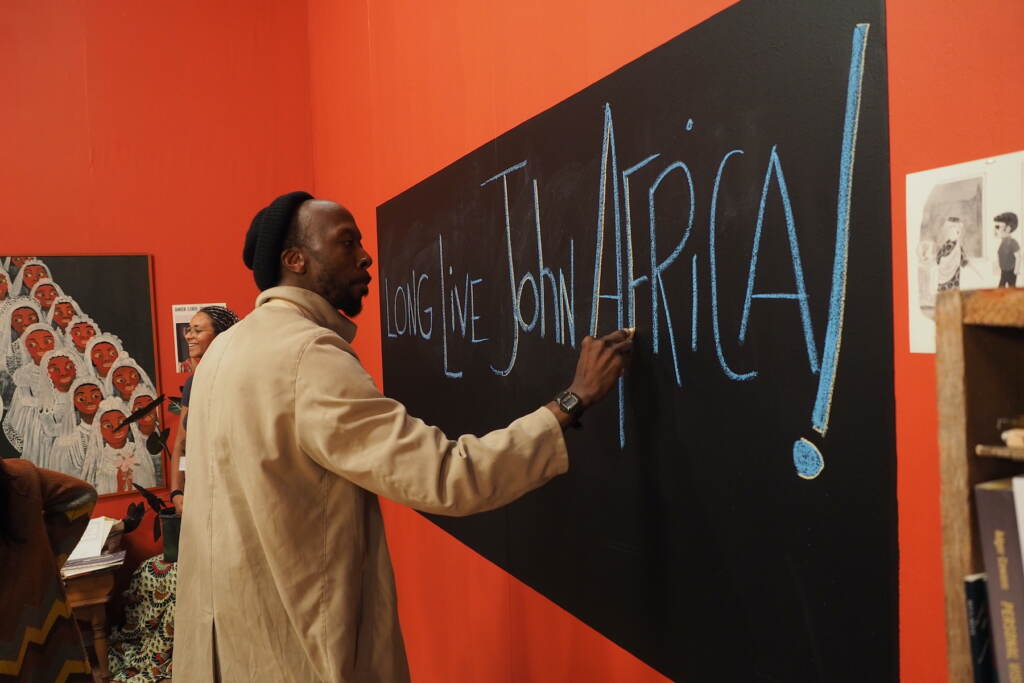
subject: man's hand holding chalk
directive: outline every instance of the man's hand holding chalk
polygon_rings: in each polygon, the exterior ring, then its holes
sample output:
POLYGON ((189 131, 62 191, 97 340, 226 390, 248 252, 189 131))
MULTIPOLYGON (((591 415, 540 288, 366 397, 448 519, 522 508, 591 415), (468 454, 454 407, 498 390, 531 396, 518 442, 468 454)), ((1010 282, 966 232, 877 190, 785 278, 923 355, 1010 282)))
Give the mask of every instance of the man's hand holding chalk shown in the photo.
POLYGON ((577 423, 584 410, 601 400, 613 387, 628 367, 632 351, 635 328, 621 329, 599 338, 587 337, 583 339, 574 379, 567 390, 559 393, 555 400, 547 405, 563 427, 577 423))

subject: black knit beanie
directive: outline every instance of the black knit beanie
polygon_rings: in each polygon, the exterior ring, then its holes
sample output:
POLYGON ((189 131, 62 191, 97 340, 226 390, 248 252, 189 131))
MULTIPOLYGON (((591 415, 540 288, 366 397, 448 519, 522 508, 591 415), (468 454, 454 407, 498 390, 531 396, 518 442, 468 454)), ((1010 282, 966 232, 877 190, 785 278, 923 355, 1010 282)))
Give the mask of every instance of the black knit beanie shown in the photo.
POLYGON ((253 271, 256 284, 261 291, 277 285, 280 273, 280 257, 284 240, 295 212, 302 203, 314 197, 304 191, 295 191, 280 196, 256 214, 246 234, 243 255, 244 264, 253 271))

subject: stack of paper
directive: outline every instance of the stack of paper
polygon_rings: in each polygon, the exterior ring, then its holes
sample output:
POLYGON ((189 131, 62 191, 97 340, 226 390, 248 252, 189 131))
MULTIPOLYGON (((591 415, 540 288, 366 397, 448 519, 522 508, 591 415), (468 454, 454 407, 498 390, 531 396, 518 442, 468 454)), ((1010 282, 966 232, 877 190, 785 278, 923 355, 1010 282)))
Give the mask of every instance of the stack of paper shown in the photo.
POLYGON ((90 520, 87 529, 70 555, 61 571, 62 575, 66 578, 99 570, 123 564, 125 551, 103 555, 102 551, 110 531, 119 520, 108 517, 97 517, 90 520))
POLYGON ((67 561, 61 571, 62 577, 67 578, 100 570, 103 569, 119 566, 124 562, 126 551, 122 550, 114 553, 67 561))
POLYGON ((103 547, 112 528, 118 520, 108 517, 98 517, 90 519, 87 529, 72 552, 68 557, 68 561, 94 557, 101 555, 103 547))

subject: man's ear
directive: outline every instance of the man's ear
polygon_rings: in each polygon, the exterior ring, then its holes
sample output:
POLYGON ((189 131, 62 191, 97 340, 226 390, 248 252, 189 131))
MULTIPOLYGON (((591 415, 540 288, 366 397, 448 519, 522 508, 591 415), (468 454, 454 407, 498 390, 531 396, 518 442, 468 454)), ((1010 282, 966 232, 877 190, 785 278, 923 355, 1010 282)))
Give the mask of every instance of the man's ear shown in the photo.
POLYGON ((281 258, 281 263, 283 270, 298 274, 304 274, 306 271, 306 261, 304 253, 297 247, 291 247, 282 251, 281 258))

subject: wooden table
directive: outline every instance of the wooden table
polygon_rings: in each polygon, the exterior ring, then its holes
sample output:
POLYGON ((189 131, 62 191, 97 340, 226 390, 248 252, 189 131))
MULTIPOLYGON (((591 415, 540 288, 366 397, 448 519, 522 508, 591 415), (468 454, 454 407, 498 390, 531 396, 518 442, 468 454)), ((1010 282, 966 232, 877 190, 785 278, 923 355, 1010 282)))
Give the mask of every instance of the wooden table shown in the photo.
POLYGON ((97 659, 97 674, 104 680, 109 680, 111 675, 109 669, 108 656, 106 608, 115 588, 115 572, 120 565, 65 579, 67 599, 76 619, 87 623, 91 626, 92 640, 97 659))

